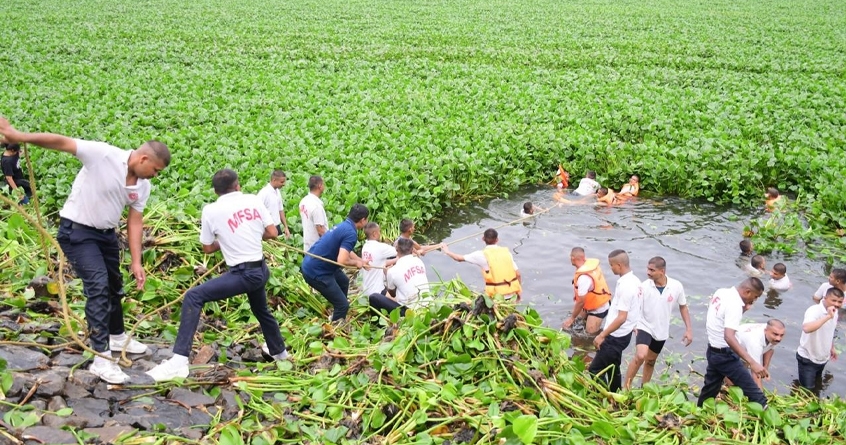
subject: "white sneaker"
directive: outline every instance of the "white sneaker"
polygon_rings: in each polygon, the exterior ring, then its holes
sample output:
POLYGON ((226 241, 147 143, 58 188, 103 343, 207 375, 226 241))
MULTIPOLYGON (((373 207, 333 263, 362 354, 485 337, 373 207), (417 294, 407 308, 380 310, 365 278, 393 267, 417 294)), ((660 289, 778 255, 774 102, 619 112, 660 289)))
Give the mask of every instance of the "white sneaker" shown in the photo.
MULTIPOLYGON (((148 348, 147 346, 139 342, 134 339, 130 338, 129 342, 126 346, 126 352, 133 354, 141 354, 147 352, 148 348)), ((110 336, 109 347, 111 352, 121 352, 123 349, 126 342, 125 333, 122 337, 110 336)))
POLYGON ((115 384, 122 384, 129 381, 130 377, 124 373, 118 365, 113 361, 103 358, 101 361, 96 358, 89 368, 89 371, 108 383, 115 384))
POLYGON ((189 368, 187 363, 179 365, 173 359, 169 359, 163 361, 157 366, 146 372, 146 374, 153 378, 157 382, 169 381, 178 378, 186 378, 189 374, 189 368))
POLYGON ((272 357, 276 360, 286 360, 290 357, 289 356, 286 349, 284 350, 280 353, 276 355, 271 356, 267 343, 262 343, 261 346, 262 351, 267 355, 272 357))

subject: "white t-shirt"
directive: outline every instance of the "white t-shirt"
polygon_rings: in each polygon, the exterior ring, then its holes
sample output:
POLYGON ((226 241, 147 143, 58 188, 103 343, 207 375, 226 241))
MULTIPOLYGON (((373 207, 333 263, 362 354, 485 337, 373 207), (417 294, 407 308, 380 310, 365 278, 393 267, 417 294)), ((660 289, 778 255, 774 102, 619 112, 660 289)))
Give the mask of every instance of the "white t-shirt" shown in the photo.
POLYGON ((315 226, 319 225, 323 226, 328 230, 327 220, 322 200, 316 195, 309 193, 299 202, 299 211, 301 218, 303 229, 304 250, 308 251, 313 244, 316 243, 320 236, 315 226))
POLYGON ((834 287, 829 283, 827 282, 820 285, 820 286, 814 294, 815 298, 820 300, 824 299, 825 295, 830 288, 834 287))
POLYGON ((778 280, 771 278, 769 281, 769 287, 774 290, 781 292, 789 290, 791 286, 790 278, 785 274, 785 276, 778 280))
MULTIPOLYGON (((838 311, 834 311, 834 317, 817 330, 809 334, 803 331, 801 335, 799 347, 797 351, 799 355, 817 364, 826 364, 829 360, 835 331, 838 319, 838 311)), ((827 311, 823 303, 822 302, 808 308, 805 313, 803 324, 818 320, 827 316, 827 311)))
POLYGON ((677 280, 667 277, 667 282, 662 293, 658 289, 653 280, 647 279, 641 283, 643 303, 641 316, 636 329, 648 332, 656 341, 663 341, 668 339, 671 313, 675 305, 683 306, 687 305, 686 296, 682 284, 677 280))
POLYGON ((205 205, 202 211, 200 241, 204 245, 211 245, 217 240, 226 263, 230 267, 246 262, 257 261, 263 259, 262 242, 262 236, 267 226, 272 226, 273 222, 267 209, 257 196, 238 192, 231 192, 219 197, 216 202, 205 205))
POLYGON ((407 307, 415 307, 424 306, 425 304, 421 295, 429 292, 429 281, 427 277, 424 263, 419 258, 412 255, 405 255, 397 260, 396 264, 387 271, 387 288, 390 290, 396 290, 395 297, 397 302, 407 307))
POLYGON ((627 316, 626 321, 615 331, 610 334, 611 336, 622 337, 629 334, 636 327, 639 320, 642 304, 642 298, 640 286, 640 282, 633 272, 629 271, 618 279, 608 314, 605 319, 603 329, 607 328, 610 323, 617 318, 619 311, 627 311, 627 316))
MULTIPOLYGON (((483 250, 478 250, 463 256, 464 260, 469 263, 474 264, 480 267, 484 271, 489 270, 489 266, 486 258, 484 254, 483 250)), ((517 272, 518 268, 512 257, 512 264, 515 271, 517 272)), ((497 247, 499 246, 493 245, 487 245, 484 249, 490 248, 497 247)), ((509 253, 510 256, 510 250, 509 253)))
POLYGON ((579 185, 573 193, 577 195, 585 196, 595 194, 600 187, 599 183, 593 179, 587 178, 582 178, 579 183, 579 185))
POLYGON ((763 365, 763 354, 775 348, 774 344, 767 343, 765 333, 766 323, 750 323, 746 324, 742 324, 736 333, 736 338, 740 344, 754 360, 763 365))
POLYGON ((261 189, 257 195, 267 208, 273 221, 274 225, 279 225, 281 222, 280 212, 284 211, 284 208, 280 190, 275 188, 269 183, 261 189))
POLYGON ((128 205, 137 211, 143 212, 151 190, 150 180, 138 178, 135 186, 126 186, 126 180, 131 150, 124 150, 102 142, 95 142, 75 139, 77 151, 75 156, 84 164, 75 179, 69 196, 60 212, 60 216, 77 223, 101 229, 109 229, 118 227, 124 208, 128 205))
MULTIPOLYGON (((391 245, 374 240, 366 240, 362 248, 362 260, 369 261, 371 266, 384 267, 388 258, 397 256, 397 250, 391 245)), ((362 270, 361 272, 363 279, 363 294, 368 295, 375 293, 381 293, 385 288, 385 278, 386 272, 381 269, 373 269, 369 270, 362 270)))
POLYGON ((716 348, 725 348, 729 346, 725 340, 725 329, 728 328, 737 331, 740 327, 744 305, 743 301, 735 287, 718 289, 712 296, 709 305, 706 321, 706 329, 710 346, 716 348))

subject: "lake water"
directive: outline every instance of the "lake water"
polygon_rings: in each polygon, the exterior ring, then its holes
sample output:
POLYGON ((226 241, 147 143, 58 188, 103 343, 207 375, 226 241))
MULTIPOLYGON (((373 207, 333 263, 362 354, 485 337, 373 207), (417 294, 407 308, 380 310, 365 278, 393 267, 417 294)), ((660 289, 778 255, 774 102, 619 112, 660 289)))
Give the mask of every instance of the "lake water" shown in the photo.
MULTIPOLYGON (((628 251, 635 276, 645 281, 647 261, 654 256, 662 256, 667 261, 667 275, 681 281, 686 290, 694 331, 694 343, 686 348, 680 343, 685 328, 678 312, 674 311, 671 334, 656 366, 653 382, 684 380, 701 387, 706 364, 704 356, 707 345, 705 326, 708 298, 716 289, 735 285, 747 276, 736 265, 744 224, 761 213, 675 198, 638 198, 613 208, 603 208, 592 205, 558 206, 536 217, 528 224, 519 223, 499 228, 499 245, 510 248, 523 276, 523 303, 535 307, 549 327, 558 327, 573 308, 572 268, 569 258, 570 248, 582 246, 589 257, 599 258, 612 292, 617 280, 607 263, 607 254, 617 248, 628 251)), ((777 347, 770 367, 771 381, 765 381, 765 388, 786 394, 797 377, 795 354, 798 345, 804 311, 813 304, 811 296, 821 283, 826 282, 829 271, 823 262, 796 255, 766 255, 768 271, 777 261, 785 263, 794 288, 780 295, 765 293, 744 316, 744 322, 764 322, 770 318, 780 318, 787 326, 785 338, 777 347)), ((482 248, 481 231, 518 219, 523 202, 530 201, 544 208, 555 206, 552 197, 556 190, 549 187, 529 187, 514 193, 507 199, 490 199, 456 209, 415 237, 422 243, 457 240, 478 233, 469 239, 449 245, 452 251, 463 254, 482 248)), ((430 280, 460 278, 473 289, 483 291, 483 281, 477 266, 456 262, 440 252, 431 252, 423 258, 430 280)), ((846 393, 845 356, 840 360, 830 361, 824 372, 822 395, 846 393)), ((593 353, 592 340, 573 336, 573 353, 593 353)), ((633 354, 633 341, 624 354, 624 369, 633 354)), ((835 348, 843 349, 839 334, 835 348)))

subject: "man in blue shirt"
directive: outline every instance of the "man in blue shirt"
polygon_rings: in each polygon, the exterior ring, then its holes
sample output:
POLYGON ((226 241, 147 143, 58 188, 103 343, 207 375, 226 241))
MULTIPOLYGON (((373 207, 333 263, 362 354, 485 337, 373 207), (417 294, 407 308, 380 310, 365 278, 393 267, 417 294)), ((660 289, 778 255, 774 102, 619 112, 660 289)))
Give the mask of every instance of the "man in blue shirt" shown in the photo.
POLYGON ((306 282, 331 303, 334 309, 331 321, 344 319, 348 313, 349 305, 348 297, 349 279, 340 266, 312 257, 314 255, 348 266, 369 269, 368 264, 353 252, 358 239, 357 231, 363 228, 367 224, 369 212, 365 205, 355 203, 349 212, 346 220, 323 235, 308 251, 312 255, 306 255, 301 267, 301 272, 306 282))

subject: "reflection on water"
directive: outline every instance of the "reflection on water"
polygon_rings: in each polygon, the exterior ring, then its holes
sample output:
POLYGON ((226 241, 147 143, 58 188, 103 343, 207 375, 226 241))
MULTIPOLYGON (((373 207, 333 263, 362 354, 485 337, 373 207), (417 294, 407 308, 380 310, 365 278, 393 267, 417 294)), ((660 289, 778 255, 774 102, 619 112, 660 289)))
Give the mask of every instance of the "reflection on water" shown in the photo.
MULTIPOLYGON (((701 386, 705 368, 704 352, 707 346, 705 323, 709 295, 719 288, 733 286, 747 276, 735 264, 744 223, 753 215, 745 211, 675 198, 640 198, 612 208, 598 208, 592 205, 554 206, 553 189, 532 187, 521 190, 507 199, 492 199, 454 210, 420 236, 432 242, 455 240, 479 233, 469 239, 450 245, 451 250, 463 254, 482 248, 481 231, 518 219, 523 202, 530 201, 544 208, 555 207, 528 222, 499 228, 500 245, 511 249, 523 276, 524 302, 537 308, 548 326, 558 327, 572 308, 573 289, 571 282, 574 270, 569 261, 570 248, 582 246, 589 257, 600 258, 610 287, 615 285, 617 277, 612 274, 605 259, 612 250, 620 248, 629 252, 633 271, 642 280, 646 279, 646 262, 653 256, 663 256, 667 262, 667 274, 683 283, 688 297, 694 330, 694 343, 686 349, 681 343, 684 327, 679 314, 675 310, 671 334, 656 368, 655 379, 672 379, 677 377, 701 386)), ((781 319, 787 327, 785 338, 777 347, 770 369, 773 378, 764 385, 769 389, 786 393, 797 376, 795 354, 799 340, 804 311, 813 303, 811 296, 816 288, 827 279, 826 264, 798 255, 767 257, 768 266, 780 261, 785 264, 794 288, 783 294, 765 293, 744 316, 744 322, 763 322, 772 317, 781 319)), ((446 280, 459 276, 473 289, 483 290, 483 281, 477 267, 466 263, 457 263, 438 251, 423 257, 431 276, 439 276, 446 280)), ((846 378, 832 379, 832 375, 842 375, 846 368, 843 361, 831 361, 827 367, 822 395, 846 392, 846 378)), ((574 335, 573 350, 593 354, 592 339, 574 335)), ((635 349, 631 345, 623 356, 627 362, 635 349)), ((834 342, 839 350, 840 336, 834 342)))

